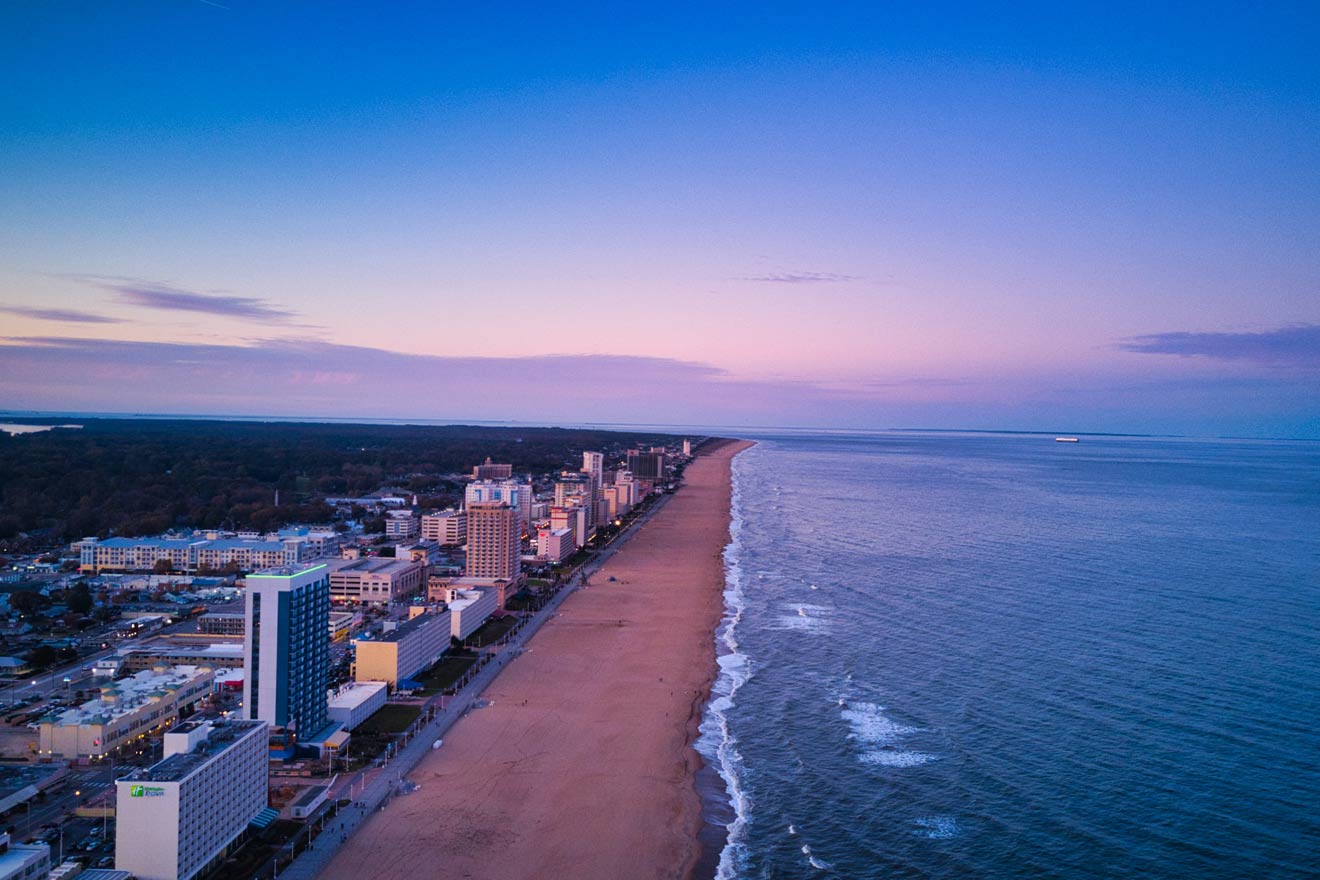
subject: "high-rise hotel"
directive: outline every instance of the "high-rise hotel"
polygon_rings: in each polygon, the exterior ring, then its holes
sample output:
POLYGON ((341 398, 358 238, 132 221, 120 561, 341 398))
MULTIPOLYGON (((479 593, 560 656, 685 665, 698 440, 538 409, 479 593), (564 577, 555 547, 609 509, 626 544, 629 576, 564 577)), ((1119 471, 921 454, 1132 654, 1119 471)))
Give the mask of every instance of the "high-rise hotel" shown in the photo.
POLYGON ((517 510, 507 505, 496 503, 478 503, 468 507, 468 539, 466 573, 467 578, 514 580, 520 575, 521 521, 517 510))
POLYGON ((330 599, 329 568, 325 564, 291 566, 259 572, 247 577, 244 648, 245 674, 243 699, 246 717, 268 721, 272 726, 295 730, 299 741, 306 742, 327 731, 331 724, 327 714, 327 693, 329 685, 329 627, 330 599))

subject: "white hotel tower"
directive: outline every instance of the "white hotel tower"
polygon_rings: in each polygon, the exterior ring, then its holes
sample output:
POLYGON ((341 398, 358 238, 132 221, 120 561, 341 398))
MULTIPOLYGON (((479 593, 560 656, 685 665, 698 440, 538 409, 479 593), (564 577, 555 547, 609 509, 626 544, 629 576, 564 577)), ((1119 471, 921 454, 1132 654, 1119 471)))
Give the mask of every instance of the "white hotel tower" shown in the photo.
POLYGON ((116 781, 116 869, 129 872, 139 880, 191 880, 224 857, 252 820, 268 807, 268 725, 260 721, 233 720, 222 722, 191 721, 164 735, 164 759, 149 768, 136 770, 116 781))

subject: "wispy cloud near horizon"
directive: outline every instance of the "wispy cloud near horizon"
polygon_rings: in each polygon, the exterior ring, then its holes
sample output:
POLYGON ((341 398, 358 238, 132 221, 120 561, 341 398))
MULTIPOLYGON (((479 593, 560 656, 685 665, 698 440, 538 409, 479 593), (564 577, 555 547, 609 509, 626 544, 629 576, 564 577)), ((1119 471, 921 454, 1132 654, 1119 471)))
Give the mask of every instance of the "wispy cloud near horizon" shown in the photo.
POLYGON ((1231 376, 1186 376, 1179 392, 1183 412, 1169 415, 1169 389, 1159 384, 1114 388, 1113 376, 1095 375, 1078 386, 1076 374, 1032 374, 982 382, 972 377, 924 377, 831 382, 743 377, 710 363, 638 355, 574 354, 491 357, 421 355, 307 339, 256 339, 245 345, 112 340, 49 336, 0 338, 0 404, 15 410, 356 418, 487 420, 545 424, 600 423, 684 424, 847 428, 926 427, 1223 434, 1269 436, 1318 436, 1312 373, 1257 378, 1247 386, 1231 376))
POLYGON ((1186 357, 1201 357, 1215 360, 1247 362, 1268 366, 1302 368, 1320 368, 1320 324, 1297 324, 1259 332, 1206 332, 1180 331, 1141 335, 1120 341, 1116 346, 1119 350, 1143 354, 1159 354, 1186 357))
POLYGON ((113 277, 90 275, 67 276, 85 284, 111 292, 123 303, 157 310, 191 312, 240 319, 285 323, 296 317, 296 313, 277 306, 262 298, 233 295, 227 292, 202 292, 185 289, 170 284, 126 277, 113 277))
POLYGON ((0 305, 0 312, 44 321, 91 324, 107 324, 122 323, 123 319, 78 310, 60 309, 46 309, 12 305, 0 305))
POLYGON ((860 280, 860 276, 828 272, 790 272, 786 273, 772 273, 753 275, 738 276, 736 280, 752 282, 783 284, 802 284, 839 283, 860 280))

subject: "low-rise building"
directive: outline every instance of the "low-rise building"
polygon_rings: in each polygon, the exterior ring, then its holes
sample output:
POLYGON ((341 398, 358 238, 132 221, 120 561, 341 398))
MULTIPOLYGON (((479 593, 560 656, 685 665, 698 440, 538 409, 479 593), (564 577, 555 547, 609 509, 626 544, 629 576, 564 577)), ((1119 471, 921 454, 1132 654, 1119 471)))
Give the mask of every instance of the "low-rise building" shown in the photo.
POLYGON ((413 537, 418 534, 418 521, 411 511, 390 511, 385 518, 385 534, 388 538, 401 540, 413 537))
POLYGON ((185 645, 159 644, 122 649, 119 656, 126 671, 135 672, 154 669, 163 666, 193 666, 213 669, 226 668, 242 668, 244 664, 244 652, 242 643, 220 643, 204 645, 185 645))
POLYGON ((426 540, 432 540, 443 546, 458 546, 466 543, 467 531, 467 515, 464 509, 451 509, 438 513, 421 516, 420 529, 421 537, 426 540))
POLYGON ((449 593, 448 606, 451 619, 451 636, 461 641, 477 630, 499 608, 498 593, 492 589, 470 588, 452 588, 449 593))
POLYGON ((344 729, 350 731, 354 729, 385 705, 388 695, 388 683, 383 681, 355 681, 328 692, 328 714, 331 720, 338 722, 344 729))
POLYGON ((136 770, 116 782, 116 869, 129 871, 140 880, 191 880, 222 860, 249 825, 267 806, 269 725, 261 720, 231 720, 223 722, 190 722, 165 736, 164 759, 149 768, 136 770))
POLYGON ((39 750, 41 755, 70 759, 102 757, 139 736, 169 727, 178 719, 180 712, 206 697, 211 689, 213 674, 212 669, 193 666, 174 666, 142 671, 128 677, 101 686, 99 698, 42 718, 39 725, 39 750))
POLYGON ((354 642, 356 654, 355 677, 357 681, 384 681, 396 687, 400 680, 410 678, 435 663, 450 646, 451 624, 448 609, 427 612, 403 622, 374 639, 359 639, 354 642))
POLYGON ((331 642, 338 642, 346 640, 354 628, 361 623, 362 617, 360 613, 348 612, 336 612, 332 611, 329 615, 329 635, 331 642))
POLYGON ((372 557, 352 560, 337 560, 329 562, 330 598, 334 604, 351 604, 384 605, 411 596, 420 590, 426 580, 426 565, 406 559, 372 557))
POLYGON ((0 880, 42 880, 48 876, 51 870, 51 847, 45 843, 23 844, 13 842, 9 833, 0 834, 0 880))
POLYGON ((538 530, 537 537, 537 559, 552 563, 558 563, 572 555, 576 548, 573 530, 568 528, 554 529, 545 527, 538 530))
POLYGON ((242 636, 244 632, 244 625, 245 615, 241 613, 222 613, 214 612, 201 615, 198 619, 198 631, 203 634, 212 635, 242 636))

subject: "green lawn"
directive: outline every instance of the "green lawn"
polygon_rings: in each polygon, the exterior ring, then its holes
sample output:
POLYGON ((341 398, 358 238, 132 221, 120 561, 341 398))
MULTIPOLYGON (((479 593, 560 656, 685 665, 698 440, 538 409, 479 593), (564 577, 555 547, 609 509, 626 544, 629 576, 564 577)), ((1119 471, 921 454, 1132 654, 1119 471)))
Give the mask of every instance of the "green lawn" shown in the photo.
POLYGON ((387 704, 375 713, 361 725, 359 729, 361 733, 393 734, 403 731, 420 715, 420 707, 411 705, 387 704))
POLYGON ((422 684, 427 692, 435 692, 443 690, 456 683, 475 661, 475 655, 460 653, 446 656, 426 671, 415 677, 422 684))

